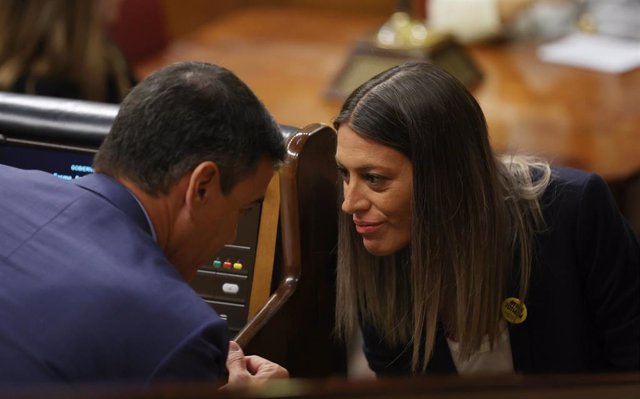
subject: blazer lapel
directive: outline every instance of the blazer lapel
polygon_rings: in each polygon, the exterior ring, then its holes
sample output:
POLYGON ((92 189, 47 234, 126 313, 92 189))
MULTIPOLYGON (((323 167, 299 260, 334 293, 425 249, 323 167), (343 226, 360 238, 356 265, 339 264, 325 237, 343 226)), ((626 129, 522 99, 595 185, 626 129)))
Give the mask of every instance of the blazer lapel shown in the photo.
POLYGON ((509 324, 509 336, 512 354, 514 369, 517 372, 526 372, 531 370, 533 362, 532 344, 531 341, 530 330, 527 325, 531 320, 526 320, 522 323, 517 325, 513 324, 509 324))
MULTIPOLYGON (((509 335, 514 371, 519 372, 526 372, 532 369, 533 361, 533 350, 531 332, 531 327, 536 317, 536 314, 532 300, 534 291, 531 283, 527 301, 524 303, 528 311, 527 317, 521 324, 514 324, 508 323, 509 329, 509 335)), ((520 272, 519 264, 515 262, 513 271, 507 291, 508 295, 512 297, 518 297, 519 290, 520 272)))
POLYGON ((428 365, 427 370, 431 373, 456 374, 457 373, 446 339, 443 328, 441 323, 438 323, 432 357, 431 358, 428 365))

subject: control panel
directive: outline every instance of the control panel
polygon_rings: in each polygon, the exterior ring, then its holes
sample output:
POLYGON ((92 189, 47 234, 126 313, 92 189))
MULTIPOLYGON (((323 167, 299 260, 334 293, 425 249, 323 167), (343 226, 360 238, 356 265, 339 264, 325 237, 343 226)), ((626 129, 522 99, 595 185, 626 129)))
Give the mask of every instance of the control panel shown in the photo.
POLYGON ((261 206, 257 206, 241 218, 238 228, 238 235, 236 241, 231 245, 227 245, 206 264, 200 268, 191 284, 195 291, 209 304, 213 307, 222 318, 227 320, 230 331, 235 334, 247 323, 248 311, 255 266, 256 250, 258 243, 258 234, 260 222, 261 206))

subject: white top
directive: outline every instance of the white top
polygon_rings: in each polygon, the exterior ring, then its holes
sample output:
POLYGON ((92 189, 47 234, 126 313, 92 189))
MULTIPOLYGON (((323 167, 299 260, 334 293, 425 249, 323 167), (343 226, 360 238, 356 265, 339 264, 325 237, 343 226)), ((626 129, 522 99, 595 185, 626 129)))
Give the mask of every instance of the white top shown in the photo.
POLYGON ((485 336, 482 343, 479 351, 474 354, 466 361, 460 359, 459 350, 459 344, 446 338, 456 370, 460 375, 477 374, 496 374, 513 373, 514 371, 509 335, 509 331, 504 320, 501 324, 502 333, 492 350, 489 343, 488 336, 485 336))

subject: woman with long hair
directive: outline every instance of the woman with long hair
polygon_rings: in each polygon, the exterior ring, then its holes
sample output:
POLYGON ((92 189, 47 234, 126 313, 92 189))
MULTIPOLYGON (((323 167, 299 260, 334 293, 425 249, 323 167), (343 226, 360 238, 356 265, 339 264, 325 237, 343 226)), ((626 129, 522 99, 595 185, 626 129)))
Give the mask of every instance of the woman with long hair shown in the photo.
POLYGON ((385 71, 362 85, 349 96, 334 124, 338 132, 336 159, 342 179, 342 209, 339 232, 337 285, 337 330, 344 338, 362 330, 365 355, 372 370, 379 374, 412 374, 426 372, 566 372, 640 368, 640 249, 637 241, 618 211, 605 183, 598 176, 567 168, 551 168, 547 162, 523 157, 497 157, 490 146, 485 118, 476 100, 455 77, 428 63, 408 63, 385 71))
POLYGON ((105 0, 49 0, 45 1, 31 0, 2 0, 0 4, 0 90, 57 97, 75 98, 106 102, 119 103, 136 81, 121 53, 106 37, 102 12, 105 0))

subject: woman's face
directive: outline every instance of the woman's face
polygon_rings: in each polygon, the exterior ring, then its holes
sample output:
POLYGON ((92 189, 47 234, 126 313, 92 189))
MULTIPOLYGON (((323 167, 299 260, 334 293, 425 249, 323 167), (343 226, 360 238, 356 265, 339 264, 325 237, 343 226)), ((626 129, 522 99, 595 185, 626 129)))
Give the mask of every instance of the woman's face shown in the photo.
POLYGON ((352 216, 356 231, 362 236, 364 246, 372 254, 378 256, 390 255, 407 246, 411 237, 412 166, 410 160, 400 152, 372 140, 361 137, 345 124, 338 129, 336 161, 343 180, 344 197, 341 210, 352 216))

